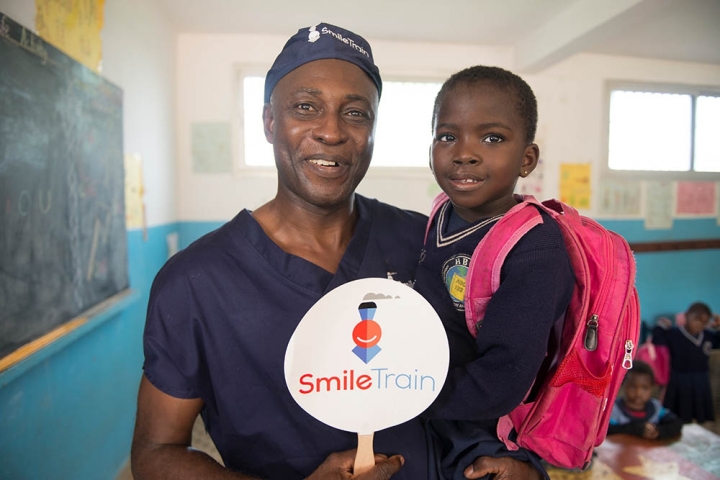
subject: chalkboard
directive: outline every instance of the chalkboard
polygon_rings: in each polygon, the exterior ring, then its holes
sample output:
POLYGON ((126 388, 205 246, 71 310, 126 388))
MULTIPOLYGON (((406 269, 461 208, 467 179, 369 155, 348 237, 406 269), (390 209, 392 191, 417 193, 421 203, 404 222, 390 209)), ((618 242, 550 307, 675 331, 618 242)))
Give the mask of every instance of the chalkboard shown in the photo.
POLYGON ((0 202, 0 358, 77 317, 87 310, 128 287, 127 246, 124 210, 124 178, 122 134, 122 91, 0 12, 0 202))

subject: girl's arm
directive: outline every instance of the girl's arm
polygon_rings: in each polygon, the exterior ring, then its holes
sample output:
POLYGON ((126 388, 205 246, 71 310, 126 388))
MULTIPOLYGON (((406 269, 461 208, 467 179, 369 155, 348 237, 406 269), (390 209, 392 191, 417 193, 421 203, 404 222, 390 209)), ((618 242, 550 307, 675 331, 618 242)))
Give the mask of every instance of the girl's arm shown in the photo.
POLYGON ((619 424, 609 424, 607 433, 608 435, 617 434, 630 434, 636 436, 643 437, 644 429, 644 422, 629 422, 631 423, 619 424))
POLYGON ((478 354, 477 359, 463 366, 451 370, 439 397, 426 413, 426 417, 456 420, 489 420, 498 418, 508 413, 521 403, 531 387, 548 351, 548 343, 553 325, 566 309, 574 287, 574 278, 567 253, 558 230, 548 232, 543 226, 527 233, 508 256, 502 268, 500 286, 488 304, 485 317, 479 328, 476 343, 478 354))
POLYGON ((679 436, 681 433, 683 422, 675 413, 667 409, 663 408, 660 421, 657 427, 659 432, 658 439, 671 438, 679 436))

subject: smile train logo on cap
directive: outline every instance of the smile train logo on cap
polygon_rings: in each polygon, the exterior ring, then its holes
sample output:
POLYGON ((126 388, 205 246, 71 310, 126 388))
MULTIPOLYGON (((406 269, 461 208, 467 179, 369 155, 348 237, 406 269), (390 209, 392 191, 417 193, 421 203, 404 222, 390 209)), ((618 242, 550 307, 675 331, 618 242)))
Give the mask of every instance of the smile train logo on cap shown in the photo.
POLYGON ((320 33, 316 30, 316 26, 313 26, 309 28, 308 42, 313 42, 317 41, 320 37, 320 33))

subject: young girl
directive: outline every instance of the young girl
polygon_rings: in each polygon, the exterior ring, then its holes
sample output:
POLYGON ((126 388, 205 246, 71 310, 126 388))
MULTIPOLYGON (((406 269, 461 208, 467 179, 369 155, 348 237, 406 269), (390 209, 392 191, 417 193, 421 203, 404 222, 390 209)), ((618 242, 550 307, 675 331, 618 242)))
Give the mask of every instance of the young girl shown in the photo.
POLYGON ((521 200, 513 194, 518 177, 527 177, 537 165, 540 149, 533 143, 537 121, 537 104, 530 86, 515 74, 497 67, 475 66, 454 74, 445 82, 436 99, 433 115, 433 141, 431 149, 431 167, 437 182, 449 198, 433 219, 419 264, 415 287, 434 306, 445 326, 450 346, 450 370, 443 390, 426 415, 442 456, 440 461, 443 478, 461 479, 473 470, 462 471, 476 457, 510 455, 530 462, 543 472, 535 456, 524 450, 509 452, 496 437, 497 420, 522 402, 542 368, 554 324, 563 316, 572 295, 575 280, 559 226, 543 212, 543 221, 524 236, 507 256, 502 268, 500 286, 490 300, 476 340, 467 331, 464 303, 465 276, 475 247, 499 218, 521 200))
MULTIPOLYGON (((700 423, 714 420, 713 402, 709 374, 709 357, 711 349, 720 347, 720 336, 716 331, 707 329, 713 315, 709 307, 704 303, 696 302, 691 305, 685 313, 685 325, 671 326, 668 320, 659 321, 652 334, 652 342, 658 345, 665 345, 669 348, 671 363, 670 376, 663 402, 664 406, 675 412, 687 424, 694 420, 700 423)), ((712 326, 717 328, 718 322, 716 318, 712 326)))
POLYGON ((607 434, 626 433, 648 439, 661 439, 677 437, 681 432, 683 421, 670 410, 664 407, 658 399, 652 397, 652 390, 655 385, 654 373, 650 365, 639 360, 635 360, 632 367, 626 374, 623 385, 623 394, 615 400, 607 434))

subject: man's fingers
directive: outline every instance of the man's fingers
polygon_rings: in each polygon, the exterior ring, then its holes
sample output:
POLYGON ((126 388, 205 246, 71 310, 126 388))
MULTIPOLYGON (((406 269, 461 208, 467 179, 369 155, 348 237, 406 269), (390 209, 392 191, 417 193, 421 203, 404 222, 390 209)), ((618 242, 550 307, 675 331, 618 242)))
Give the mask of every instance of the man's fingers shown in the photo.
POLYGON ((404 463, 404 458, 399 455, 394 455, 389 458, 383 455, 376 455, 376 464, 374 468, 367 473, 353 476, 353 479, 360 480, 389 480, 394 474, 398 472, 404 463))

